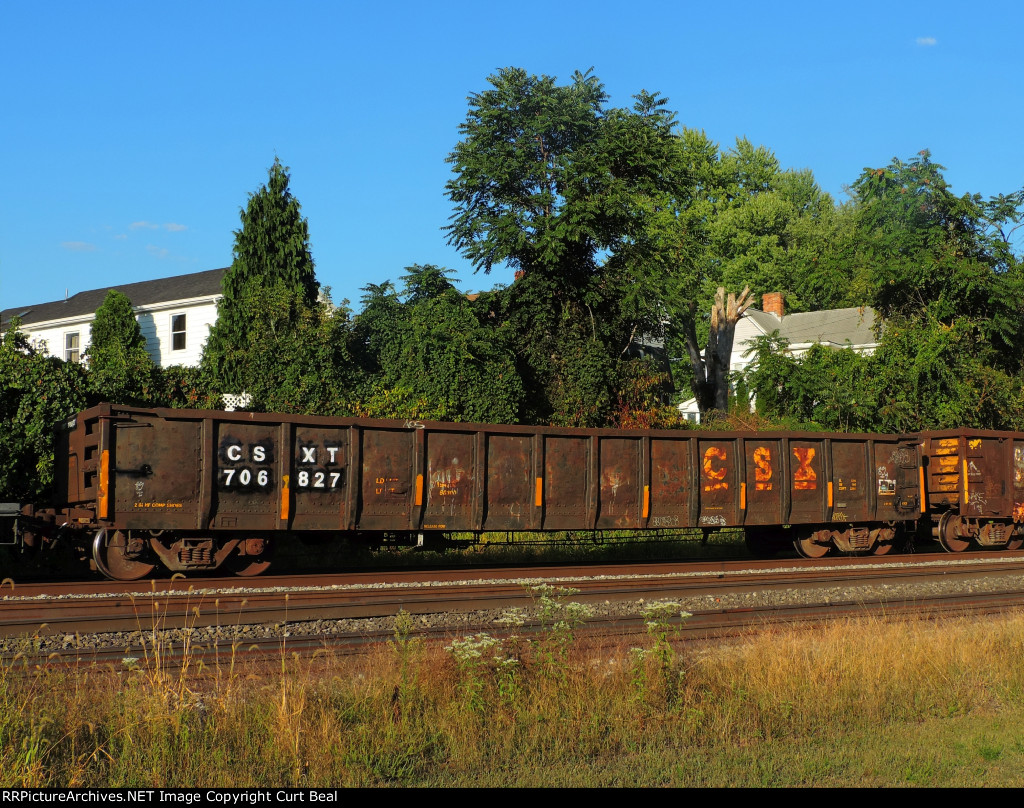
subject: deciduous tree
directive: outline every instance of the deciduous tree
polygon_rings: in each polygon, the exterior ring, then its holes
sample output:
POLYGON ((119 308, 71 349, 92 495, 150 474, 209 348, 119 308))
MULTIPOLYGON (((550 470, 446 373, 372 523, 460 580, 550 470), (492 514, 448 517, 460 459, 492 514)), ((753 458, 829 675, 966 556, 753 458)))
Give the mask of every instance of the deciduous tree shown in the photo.
POLYGON ((584 425, 603 423, 610 415, 618 360, 626 355, 632 341, 664 319, 658 264, 624 259, 649 237, 650 221, 662 215, 673 182, 674 118, 662 97, 645 91, 637 93, 632 109, 608 108, 604 87, 593 74, 576 72, 567 85, 559 85, 554 77, 530 75, 520 68, 506 68, 489 77, 490 89, 470 95, 470 109, 460 131, 462 137, 449 158, 454 175, 446 187, 455 210, 447 229, 450 242, 484 272, 503 262, 516 271, 516 283, 492 303, 497 316, 507 318, 521 337, 520 375, 527 385, 528 420, 576 422, 583 411, 567 402, 588 400, 584 425), (582 355, 598 361, 585 364, 601 378, 569 371, 582 355), (595 389, 607 392, 594 398, 595 389))
POLYGON ((53 480, 53 428, 55 424, 85 407, 87 386, 86 369, 81 363, 63 361, 48 355, 29 342, 15 318, 0 342, 0 501, 46 502, 53 480))

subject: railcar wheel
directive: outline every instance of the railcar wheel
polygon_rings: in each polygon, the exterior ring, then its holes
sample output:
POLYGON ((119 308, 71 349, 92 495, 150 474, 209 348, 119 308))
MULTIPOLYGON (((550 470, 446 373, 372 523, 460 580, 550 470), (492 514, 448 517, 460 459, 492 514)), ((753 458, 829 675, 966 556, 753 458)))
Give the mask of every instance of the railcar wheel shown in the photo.
POLYGON ((875 533, 873 544, 869 554, 876 555, 885 555, 897 549, 902 550, 904 546, 905 542, 902 529, 897 526, 883 528, 872 532, 875 533))
POLYGON ((253 577, 263 574, 271 565, 271 560, 263 558, 256 558, 245 556, 234 555, 227 559, 224 563, 225 568, 236 576, 245 577, 253 577))
POLYGON ((1014 525, 1010 537, 1005 548, 1008 550, 1020 550, 1024 545, 1024 533, 1021 532, 1021 525, 1014 525))
POLYGON ((271 565, 271 557, 273 545, 260 538, 245 540, 239 549, 246 551, 231 554, 223 563, 223 567, 236 576, 245 577, 253 577, 265 573, 271 565))
POLYGON ((108 538, 106 529, 97 532, 92 545, 92 557, 97 568, 103 575, 114 580, 131 581, 140 579, 152 573, 157 565, 137 560, 138 551, 131 549, 128 536, 123 531, 115 531, 108 538))
POLYGON ((940 518, 936 531, 936 538, 944 550, 955 553, 967 551, 971 543, 969 536, 965 538, 961 536, 962 523, 959 516, 950 512, 945 512, 940 518))
POLYGON ((816 540, 817 536, 817 532, 813 532, 809 534, 799 535, 793 540, 793 545, 798 555, 805 558, 821 558, 828 554, 831 550, 831 543, 823 543, 816 540))

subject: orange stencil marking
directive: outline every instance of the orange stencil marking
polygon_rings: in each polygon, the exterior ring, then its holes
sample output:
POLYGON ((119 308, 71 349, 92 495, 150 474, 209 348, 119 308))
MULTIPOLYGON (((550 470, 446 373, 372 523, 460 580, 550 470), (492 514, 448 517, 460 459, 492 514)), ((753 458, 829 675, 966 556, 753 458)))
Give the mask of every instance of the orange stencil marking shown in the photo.
POLYGON ((811 447, 793 447, 793 453, 799 463, 793 474, 794 490, 816 490, 817 473, 811 465, 816 455, 816 449, 811 447))

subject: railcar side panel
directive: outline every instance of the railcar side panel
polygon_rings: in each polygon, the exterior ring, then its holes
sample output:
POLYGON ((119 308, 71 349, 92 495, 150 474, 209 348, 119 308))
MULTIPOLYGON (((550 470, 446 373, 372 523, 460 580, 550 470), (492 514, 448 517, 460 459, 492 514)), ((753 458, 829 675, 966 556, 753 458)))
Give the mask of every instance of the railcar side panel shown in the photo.
POLYGON ((596 527, 600 529, 637 528, 641 526, 642 486, 642 442, 640 438, 615 438, 601 436, 599 440, 599 501, 596 527))
POLYGON ((484 433, 483 438, 486 442, 486 476, 484 504, 483 529, 491 531, 513 531, 531 529, 534 510, 538 507, 535 503, 533 440, 530 435, 484 433))
POLYGON ((414 462, 416 437, 421 430, 368 428, 359 430, 361 438, 361 493, 357 527, 362 530, 390 531, 411 528, 413 498, 416 485, 414 462))
POLYGON ((141 418, 113 421, 108 426, 112 430, 108 468, 109 489, 108 496, 113 508, 109 516, 116 526, 125 529, 172 530, 195 529, 200 505, 202 421, 141 418))
POLYGON ((427 529, 466 530, 475 529, 473 509, 476 495, 476 471, 474 467, 476 439, 484 433, 458 432, 445 432, 428 430, 425 435, 425 449, 427 464, 427 491, 422 528, 427 529))
POLYGON ((1017 439, 1013 441, 1012 478, 1013 505, 1012 516, 1015 522, 1024 522, 1024 439, 1017 439))
POLYGON ((291 468, 285 469, 283 476, 288 476, 288 488, 294 504, 290 504, 289 526, 296 531, 340 530, 346 522, 345 508, 347 499, 348 475, 349 429, 345 427, 295 425, 292 440, 291 468))
POLYGON ((544 471, 542 485, 543 530, 569 530, 590 527, 587 518, 590 504, 591 442, 590 437, 571 437, 563 435, 545 435, 543 440, 544 450, 544 471))
POLYGON ((790 513, 786 521, 793 524, 813 524, 826 522, 827 494, 827 478, 825 472, 825 440, 788 440, 788 451, 790 472, 791 500, 790 513))
POLYGON ((1007 453, 1010 447, 1004 437, 989 437, 967 436, 964 442, 967 480, 965 506, 961 511, 962 515, 976 518, 991 517, 1008 517, 1012 512, 1008 483, 1010 463, 1007 453))
POLYGON ((783 489, 786 483, 781 464, 782 452, 782 441, 761 439, 754 435, 744 441, 747 476, 745 490, 746 506, 744 524, 753 526, 768 525, 781 525, 783 521, 783 489))
POLYGON ((723 527, 741 524, 742 518, 738 508, 738 497, 740 474, 738 467, 739 456, 736 439, 701 439, 698 443, 698 449, 701 460, 700 475, 700 512, 698 524, 703 527, 723 527))
POLYGON ((650 451, 651 459, 649 516, 648 525, 653 528, 693 527, 696 520, 691 515, 695 505, 695 487, 690 459, 692 439, 652 437, 650 441, 650 451))
POLYGON ((917 511, 919 499, 919 483, 917 479, 920 461, 919 454, 911 447, 905 444, 877 439, 874 443, 874 488, 876 496, 875 518, 879 520, 892 521, 906 519, 917 511))
POLYGON ((851 523, 871 521, 874 517, 868 495, 868 485, 870 478, 868 471, 867 441, 853 441, 831 440, 832 460, 832 504, 831 521, 851 523))
POLYGON ((216 528, 234 530, 275 530, 278 526, 282 498, 275 495, 287 471, 289 459, 281 451, 281 428, 278 424, 214 421, 215 486, 212 512, 216 528))
POLYGON ((927 462, 927 472, 926 477, 929 504, 935 511, 959 506, 960 494, 962 489, 961 478, 960 438, 953 436, 941 436, 929 435, 924 440, 923 444, 927 462))

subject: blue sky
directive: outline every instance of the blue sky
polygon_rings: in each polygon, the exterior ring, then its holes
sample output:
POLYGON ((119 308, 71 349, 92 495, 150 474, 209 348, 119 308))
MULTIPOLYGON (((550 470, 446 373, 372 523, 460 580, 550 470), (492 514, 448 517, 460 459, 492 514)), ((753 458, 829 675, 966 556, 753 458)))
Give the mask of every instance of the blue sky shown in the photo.
POLYGON ((811 168, 822 187, 838 198, 866 166, 876 167, 928 148, 957 193, 996 194, 1024 187, 1024 80, 1019 58, 1024 6, 1018 2, 819 2, 590 2, 584 3, 366 2, 88 2, 4 0, 0 7, 1 143, 5 160, 0 201, 0 309, 54 300, 83 290, 228 266, 240 208, 263 182, 276 154, 292 171, 292 188, 308 218, 318 279, 357 308, 363 285, 398 279, 407 265, 433 263, 457 269, 460 288, 469 292, 511 280, 506 270, 474 275, 467 262, 445 243, 447 155, 457 141, 469 94, 486 88, 488 75, 507 65, 568 79, 573 70, 593 67, 616 105, 628 106, 641 88, 662 93, 684 126, 701 129, 725 147, 742 135, 773 150, 785 167, 811 168))

